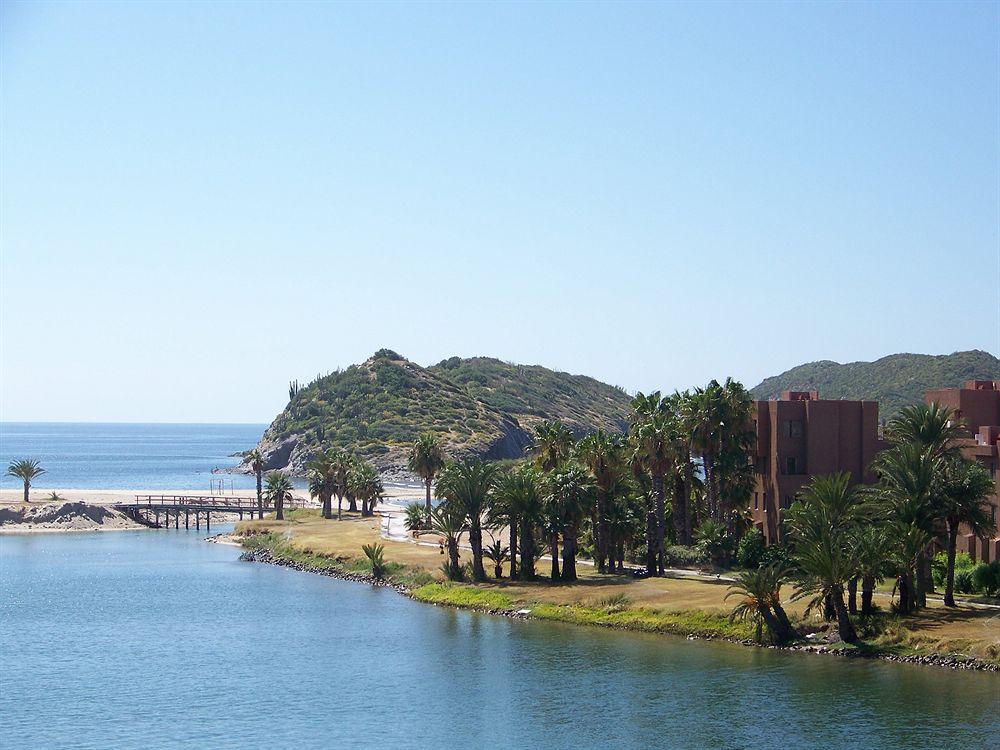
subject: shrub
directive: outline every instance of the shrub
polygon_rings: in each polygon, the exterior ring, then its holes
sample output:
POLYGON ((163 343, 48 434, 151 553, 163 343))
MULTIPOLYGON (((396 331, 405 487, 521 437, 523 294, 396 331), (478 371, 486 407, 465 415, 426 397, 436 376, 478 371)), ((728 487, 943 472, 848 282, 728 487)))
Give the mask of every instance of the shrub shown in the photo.
POLYGON ((406 506, 404 524, 408 531, 415 531, 427 528, 427 515, 425 505, 419 502, 411 502, 406 506))
MULTIPOLYGON (((941 587, 945 585, 946 581, 947 563, 947 553, 943 551, 937 553, 932 560, 932 575, 935 586, 941 587)), ((957 551, 955 561, 955 569, 956 573, 961 570, 972 569, 974 564, 971 558, 967 553, 957 551)))
POLYGON ((366 544, 362 545, 362 549, 370 564, 372 575, 376 580, 380 580, 384 576, 386 569, 386 563, 384 557, 384 545, 378 543, 373 544, 366 544))
POLYGON ((972 574, 972 569, 965 569, 956 571, 954 581, 954 588, 957 593, 973 593, 974 589, 972 574))
POLYGON ((1000 594, 1000 560, 995 560, 990 563, 981 563, 973 568, 970 575, 974 593, 981 593, 992 597, 1000 594))
POLYGON ((724 524, 713 521, 704 521, 696 532, 697 547, 714 566, 722 566, 727 560, 731 552, 732 541, 724 524))
POLYGON ((618 593, 603 598, 596 602, 597 607, 605 610, 610 613, 617 612, 627 609, 632 600, 626 595, 622 593, 618 593))
POLYGON ((759 567, 763 561, 766 549, 764 537, 761 531, 757 529, 752 529, 741 538, 737 546, 736 561, 739 566, 749 569, 755 569, 759 567))
POLYGON ((703 554, 698 548, 678 545, 672 545, 665 548, 665 556, 666 564, 671 567, 695 567, 704 562, 705 558, 703 554))

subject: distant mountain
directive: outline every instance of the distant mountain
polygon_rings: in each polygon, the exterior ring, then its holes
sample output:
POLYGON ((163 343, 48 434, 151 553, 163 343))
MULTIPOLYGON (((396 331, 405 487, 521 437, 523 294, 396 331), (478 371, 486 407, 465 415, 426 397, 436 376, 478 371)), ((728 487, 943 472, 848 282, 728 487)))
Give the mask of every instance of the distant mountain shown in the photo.
POLYGON ((971 350, 946 355, 896 354, 884 357, 873 362, 857 362, 842 364, 828 360, 803 364, 778 375, 766 379, 750 391, 756 399, 778 399, 782 390, 817 390, 822 398, 876 400, 880 402, 880 417, 892 417, 902 408, 922 401, 925 391, 932 388, 958 387, 968 380, 983 379, 1000 379, 1000 360, 985 351, 971 350))
POLYGON ((429 429, 440 434, 451 457, 511 458, 523 455, 533 425, 542 419, 561 419, 579 435, 599 428, 621 432, 626 426, 630 397, 622 390, 587 377, 553 371, 543 367, 518 365, 483 357, 464 359, 453 357, 426 369, 385 348, 362 363, 319 378, 298 391, 266 431, 259 445, 270 469, 282 468, 301 475, 308 460, 321 446, 346 448, 371 460, 386 473, 403 472, 409 447, 420 433, 429 429))

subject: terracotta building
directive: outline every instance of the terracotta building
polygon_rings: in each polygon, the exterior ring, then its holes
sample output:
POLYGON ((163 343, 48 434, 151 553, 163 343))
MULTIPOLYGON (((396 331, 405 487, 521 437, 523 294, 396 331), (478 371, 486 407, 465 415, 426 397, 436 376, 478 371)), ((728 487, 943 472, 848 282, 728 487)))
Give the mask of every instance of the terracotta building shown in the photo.
POLYGON ((797 492, 816 475, 848 471, 854 483, 871 483, 876 480, 869 468, 875 456, 885 445, 879 438, 878 402, 870 401, 822 400, 816 391, 785 391, 776 401, 755 401, 754 406, 754 427, 756 435, 754 488, 750 502, 753 524, 763 531, 768 544, 779 539, 781 514, 793 501, 797 492))
MULTIPOLYGON (((960 388, 928 390, 925 395, 925 403, 936 402, 953 410, 957 419, 961 419, 967 435, 961 442, 961 449, 964 456, 978 460, 991 471, 994 481, 994 492, 988 499, 991 506, 994 522, 1000 521, 1000 458, 1000 381, 968 381, 960 388)), ((1000 533, 991 539, 979 539, 963 528, 959 538, 959 550, 967 553, 975 560, 989 561, 1000 558, 1000 533)))

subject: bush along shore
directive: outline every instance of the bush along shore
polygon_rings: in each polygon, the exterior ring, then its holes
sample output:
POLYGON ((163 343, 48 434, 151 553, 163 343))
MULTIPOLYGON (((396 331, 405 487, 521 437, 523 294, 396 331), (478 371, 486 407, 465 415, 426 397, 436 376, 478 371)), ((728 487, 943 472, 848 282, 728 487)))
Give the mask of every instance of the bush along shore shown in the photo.
POLYGON ((435 580, 429 572, 387 562, 383 575, 373 575, 370 559, 335 559, 297 549, 277 534, 265 533, 236 538, 244 548, 240 560, 270 564, 348 581, 390 588, 417 601, 435 605, 449 606, 506 618, 545 620, 639 632, 677 635, 692 640, 716 640, 751 647, 853 658, 874 658, 894 662, 1000 673, 1000 664, 961 655, 902 651, 888 647, 869 645, 858 647, 841 643, 823 644, 792 642, 781 645, 766 644, 754 639, 746 623, 736 622, 723 615, 694 610, 671 612, 632 607, 627 597, 610 597, 590 606, 580 604, 518 603, 502 592, 469 584, 435 580))

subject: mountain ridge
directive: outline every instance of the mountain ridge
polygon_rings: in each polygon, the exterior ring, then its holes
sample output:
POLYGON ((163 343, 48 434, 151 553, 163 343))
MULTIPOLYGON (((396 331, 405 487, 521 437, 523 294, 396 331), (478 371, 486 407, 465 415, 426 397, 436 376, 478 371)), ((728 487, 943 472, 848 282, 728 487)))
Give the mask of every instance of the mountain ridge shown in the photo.
POLYGON ((1000 379, 1000 359, 982 350, 966 350, 943 355, 905 353, 891 354, 876 360, 841 363, 830 360, 821 360, 796 366, 780 374, 765 379, 751 390, 754 397, 760 399, 778 399, 782 390, 818 390, 821 398, 875 400, 880 402, 880 417, 890 418, 905 406, 921 402, 925 391, 932 388, 960 387, 967 380, 1000 379))

